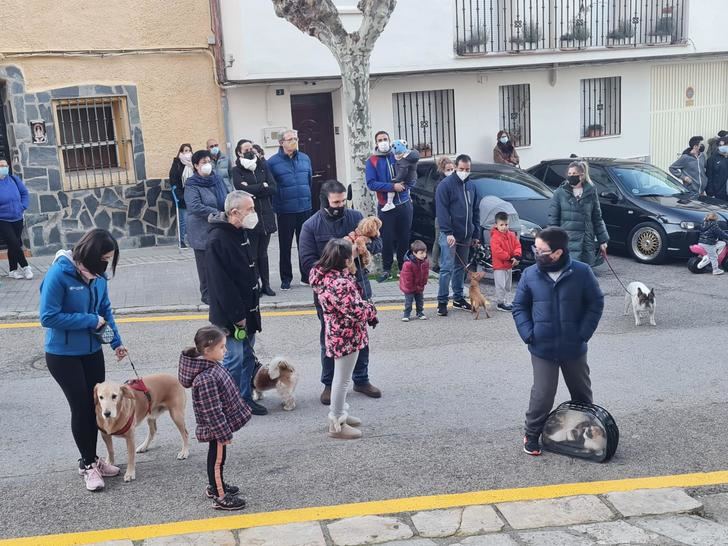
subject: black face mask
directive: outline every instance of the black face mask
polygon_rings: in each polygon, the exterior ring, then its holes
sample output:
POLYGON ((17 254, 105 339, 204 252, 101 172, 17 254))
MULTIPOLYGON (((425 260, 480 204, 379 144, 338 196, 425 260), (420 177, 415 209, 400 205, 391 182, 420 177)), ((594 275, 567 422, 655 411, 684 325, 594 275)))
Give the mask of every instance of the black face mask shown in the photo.
POLYGON ((244 158, 250 160, 254 159, 256 157, 254 152, 252 151, 248 151, 250 152, 246 152, 241 156, 244 158))
POLYGON ((539 270, 547 273, 561 271, 565 266, 569 258, 568 250, 564 249, 561 256, 555 261, 552 260, 551 254, 545 255, 536 255, 535 258, 539 270))
POLYGON ((578 185, 581 181, 580 177, 578 175, 574 175, 572 176, 568 176, 567 179, 570 185, 570 186, 574 187, 578 185))
POLYGON ((108 261, 100 260, 95 263, 91 264, 83 264, 89 272, 97 276, 102 277, 104 276, 109 264, 108 261))
POLYGON ((702 153, 705 151, 705 147, 702 143, 699 147, 699 152, 702 153))
POLYGON ((345 206, 338 207, 326 206, 324 209, 329 216, 334 219, 338 219, 343 218, 345 206))

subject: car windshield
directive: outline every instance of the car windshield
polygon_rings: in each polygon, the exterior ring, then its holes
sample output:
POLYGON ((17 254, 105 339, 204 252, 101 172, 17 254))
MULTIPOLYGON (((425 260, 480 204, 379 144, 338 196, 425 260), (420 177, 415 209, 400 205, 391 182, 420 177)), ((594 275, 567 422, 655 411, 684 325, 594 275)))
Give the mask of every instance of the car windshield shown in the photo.
POLYGON ((689 194, 672 176, 656 167, 649 165, 640 165, 620 166, 616 166, 610 167, 610 171, 617 179, 626 192, 635 196, 681 196, 689 194))
POLYGON ((495 196, 507 201, 526 200, 542 200, 551 199, 552 192, 539 181, 529 176, 519 173, 486 173, 472 172, 470 179, 475 185, 477 197, 481 198, 487 195, 495 196))

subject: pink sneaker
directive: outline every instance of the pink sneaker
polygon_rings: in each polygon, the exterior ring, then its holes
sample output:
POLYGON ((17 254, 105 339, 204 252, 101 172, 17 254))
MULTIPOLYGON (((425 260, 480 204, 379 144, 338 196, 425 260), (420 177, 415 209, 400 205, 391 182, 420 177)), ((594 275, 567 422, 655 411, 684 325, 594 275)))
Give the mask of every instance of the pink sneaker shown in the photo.
POLYGON ((120 468, 116 466, 112 465, 101 458, 98 458, 96 462, 97 467, 100 473, 104 477, 112 477, 117 476, 120 472, 120 468))
POLYGON ((83 475, 85 483, 87 490, 92 491, 98 491, 103 489, 105 485, 103 478, 100 471, 99 471, 97 463, 93 463, 88 469, 83 469, 83 475))

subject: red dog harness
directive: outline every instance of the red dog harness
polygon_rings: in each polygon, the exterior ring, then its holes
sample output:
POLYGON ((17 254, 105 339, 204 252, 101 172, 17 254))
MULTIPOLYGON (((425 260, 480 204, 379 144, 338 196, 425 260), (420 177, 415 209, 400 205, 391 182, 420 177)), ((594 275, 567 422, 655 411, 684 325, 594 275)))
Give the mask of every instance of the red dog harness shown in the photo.
MULTIPOLYGON (((125 385, 136 391, 143 392, 147 400, 147 410, 146 415, 150 415, 151 411, 152 403, 150 391, 141 378, 125 381, 125 385)), ((124 427, 117 431, 110 434, 117 436, 123 435, 132 427, 135 417, 135 412, 134 410, 124 427)))

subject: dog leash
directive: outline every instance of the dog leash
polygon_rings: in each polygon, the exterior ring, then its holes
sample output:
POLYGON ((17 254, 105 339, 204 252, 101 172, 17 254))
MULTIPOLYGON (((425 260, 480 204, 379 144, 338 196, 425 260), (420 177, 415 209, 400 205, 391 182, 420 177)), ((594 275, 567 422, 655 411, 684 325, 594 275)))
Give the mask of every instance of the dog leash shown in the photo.
POLYGON ((629 294, 629 292, 626 287, 613 268, 606 255, 607 254, 603 254, 604 259, 613 275, 618 281, 627 294, 629 294))
POLYGON ((141 379, 131 358, 129 353, 127 352, 126 358, 128 359, 135 374, 137 378, 137 379, 141 379))

